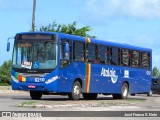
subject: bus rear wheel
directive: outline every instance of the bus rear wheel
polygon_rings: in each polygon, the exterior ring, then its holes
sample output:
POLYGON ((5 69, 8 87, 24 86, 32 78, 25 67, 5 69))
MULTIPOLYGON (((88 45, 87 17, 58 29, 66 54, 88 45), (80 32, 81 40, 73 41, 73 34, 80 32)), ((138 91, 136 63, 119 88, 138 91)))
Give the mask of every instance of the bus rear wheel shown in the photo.
POLYGON ((86 100, 95 100, 96 99, 98 94, 96 93, 83 93, 83 98, 86 100))
POLYGON ((42 92, 38 91, 30 91, 30 95, 32 99, 37 100, 41 99, 42 95, 42 92))
POLYGON ((81 91, 81 85, 79 81, 75 81, 72 87, 72 92, 68 94, 69 99, 72 100, 79 100, 80 99, 81 91))
POLYGON ((147 96, 152 96, 153 92, 152 94, 152 90, 150 90, 147 94, 147 96))
POLYGON ((127 99, 129 91, 129 87, 127 83, 123 83, 122 87, 121 88, 121 93, 119 94, 113 94, 113 98, 116 99, 127 99))
POLYGON ((135 96, 135 94, 130 94, 131 96, 135 96))

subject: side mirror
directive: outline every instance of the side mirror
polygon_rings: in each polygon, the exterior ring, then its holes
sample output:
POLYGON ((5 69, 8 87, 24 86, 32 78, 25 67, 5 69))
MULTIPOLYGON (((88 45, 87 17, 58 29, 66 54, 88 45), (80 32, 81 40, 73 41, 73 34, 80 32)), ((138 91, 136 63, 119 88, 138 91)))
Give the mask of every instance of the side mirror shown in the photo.
POLYGON ((7 44, 7 52, 11 51, 10 50, 10 43, 8 39, 7 44))
POLYGON ((70 55, 69 57, 70 53, 70 48, 68 43, 66 41, 65 48, 65 59, 68 60, 70 59, 70 55))
POLYGON ((9 40, 12 39, 14 39, 14 37, 9 37, 7 40, 7 52, 11 51, 10 50, 10 44, 9 40))

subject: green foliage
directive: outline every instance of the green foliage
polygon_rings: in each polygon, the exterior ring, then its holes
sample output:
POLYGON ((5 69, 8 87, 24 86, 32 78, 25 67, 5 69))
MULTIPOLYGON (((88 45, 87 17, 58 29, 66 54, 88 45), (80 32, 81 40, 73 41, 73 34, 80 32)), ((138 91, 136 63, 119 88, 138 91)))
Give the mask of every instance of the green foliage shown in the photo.
POLYGON ((96 38, 96 36, 92 36, 86 33, 89 32, 93 29, 89 26, 87 26, 80 28, 76 28, 77 22, 72 22, 74 23, 66 25, 64 24, 57 24, 55 21, 53 22, 52 23, 47 25, 48 26, 42 26, 41 25, 40 30, 36 30, 36 31, 49 32, 59 32, 69 34, 76 35, 84 37, 96 38))
POLYGON ((0 82, 0 86, 9 86, 11 84, 5 83, 0 82))
POLYGON ((155 65, 152 71, 152 76, 156 77, 160 77, 160 71, 159 70, 155 65))
POLYGON ((9 61, 5 61, 1 67, 0 68, 0 81, 1 85, 5 85, 9 84, 10 86, 11 82, 11 77, 10 79, 11 75, 11 65, 12 63, 10 59, 9 61))

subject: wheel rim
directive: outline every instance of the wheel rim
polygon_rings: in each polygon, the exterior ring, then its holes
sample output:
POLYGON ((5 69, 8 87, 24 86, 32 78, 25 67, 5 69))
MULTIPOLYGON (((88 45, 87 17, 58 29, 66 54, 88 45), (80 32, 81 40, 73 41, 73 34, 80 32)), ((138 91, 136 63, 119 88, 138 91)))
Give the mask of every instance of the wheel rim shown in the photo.
POLYGON ((126 97, 128 93, 128 87, 125 85, 124 84, 122 91, 123 96, 126 97))
POLYGON ((149 93, 149 95, 152 95, 152 89, 149 93))
POLYGON ((74 89, 73 90, 74 96, 79 96, 80 92, 80 89, 78 85, 75 85, 74 89))

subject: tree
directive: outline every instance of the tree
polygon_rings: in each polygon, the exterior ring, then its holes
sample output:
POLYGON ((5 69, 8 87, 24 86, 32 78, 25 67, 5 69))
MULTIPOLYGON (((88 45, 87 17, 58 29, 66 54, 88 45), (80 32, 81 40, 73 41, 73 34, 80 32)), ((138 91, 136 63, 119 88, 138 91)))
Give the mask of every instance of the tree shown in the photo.
POLYGON ((4 83, 11 84, 11 80, 10 82, 11 78, 10 79, 11 75, 11 65, 12 63, 10 59, 9 61, 5 61, 1 67, 0 68, 0 79, 1 81, 0 82, 4 83))
POLYGON ((156 77, 160 77, 160 71, 159 70, 155 65, 152 71, 152 76, 156 77))
POLYGON ((64 24, 57 24, 55 21, 53 22, 50 24, 50 23, 46 26, 41 26, 39 30, 36 31, 49 32, 59 32, 69 34, 76 35, 84 37, 96 38, 96 36, 92 36, 86 33, 89 32, 93 29, 89 26, 87 26, 80 28, 76 28, 77 22, 72 22, 74 23, 66 25, 64 24))

